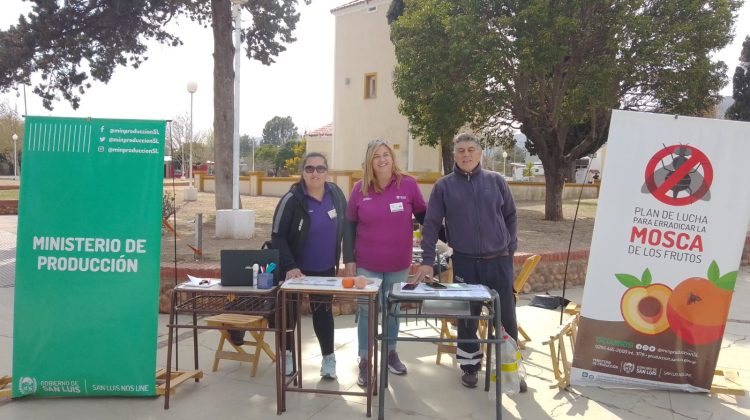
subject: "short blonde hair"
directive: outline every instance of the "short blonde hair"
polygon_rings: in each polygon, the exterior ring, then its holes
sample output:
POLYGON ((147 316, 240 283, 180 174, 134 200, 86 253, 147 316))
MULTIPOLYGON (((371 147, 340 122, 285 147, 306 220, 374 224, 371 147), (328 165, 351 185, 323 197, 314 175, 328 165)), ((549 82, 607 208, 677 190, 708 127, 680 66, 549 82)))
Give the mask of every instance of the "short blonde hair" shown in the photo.
POLYGON ((364 162, 363 163, 363 173, 361 183, 361 194, 366 197, 371 186, 376 193, 381 193, 382 190, 377 183, 374 174, 373 163, 372 163, 376 149, 381 146, 385 146, 391 155, 392 161, 392 172, 396 177, 397 185, 400 184, 403 174, 397 164, 396 157, 390 145, 384 140, 377 139, 369 142, 367 148, 364 162))

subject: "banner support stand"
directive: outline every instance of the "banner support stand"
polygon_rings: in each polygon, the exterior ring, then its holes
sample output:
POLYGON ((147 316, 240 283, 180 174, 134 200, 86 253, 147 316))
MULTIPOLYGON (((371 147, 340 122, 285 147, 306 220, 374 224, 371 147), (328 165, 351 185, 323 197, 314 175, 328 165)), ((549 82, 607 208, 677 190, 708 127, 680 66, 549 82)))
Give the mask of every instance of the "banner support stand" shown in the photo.
POLYGON ((12 394, 12 376, 3 375, 5 376, 0 376, 0 398, 11 398, 12 394))

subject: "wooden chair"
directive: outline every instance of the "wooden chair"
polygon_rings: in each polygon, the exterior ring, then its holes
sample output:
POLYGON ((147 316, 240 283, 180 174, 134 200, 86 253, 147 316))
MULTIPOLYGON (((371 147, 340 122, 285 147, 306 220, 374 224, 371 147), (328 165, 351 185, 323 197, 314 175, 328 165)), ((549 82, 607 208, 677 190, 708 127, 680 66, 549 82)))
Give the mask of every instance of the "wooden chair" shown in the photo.
POLYGON ((205 318, 206 325, 227 328, 220 330, 219 341, 215 355, 212 371, 217 371, 220 359, 251 362, 251 369, 250 374, 253 378, 256 374, 259 360, 261 355, 261 351, 264 351, 274 363, 276 359, 274 352, 269 345, 264 339, 265 331, 249 331, 255 341, 246 341, 241 345, 235 345, 232 341, 227 329, 262 328, 267 328, 268 323, 264 317, 238 314, 222 314, 205 318), (254 346, 256 350, 252 353, 247 353, 242 346, 254 346), (224 350, 224 343, 228 343, 234 351, 228 350, 224 350))
MULTIPOLYGON (((535 254, 526 259, 514 281, 514 286, 515 300, 517 301, 521 292, 522 292, 524 286, 541 259, 540 255, 535 254)), ((518 322, 518 333, 524 340, 519 339, 519 343, 518 344, 520 348, 525 348, 524 343, 531 340, 530 336, 525 331, 518 322)))

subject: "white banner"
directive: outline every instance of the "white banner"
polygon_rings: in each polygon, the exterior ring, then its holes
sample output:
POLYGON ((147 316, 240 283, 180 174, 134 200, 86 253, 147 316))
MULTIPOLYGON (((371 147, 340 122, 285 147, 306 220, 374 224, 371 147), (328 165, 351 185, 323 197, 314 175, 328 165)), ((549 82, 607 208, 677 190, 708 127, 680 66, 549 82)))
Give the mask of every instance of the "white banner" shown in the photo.
POLYGON ((746 166, 750 151, 750 123, 622 111, 613 111, 582 305, 582 311, 571 376, 571 384, 603 386, 707 391, 711 386, 747 230, 750 212, 750 172, 746 166))

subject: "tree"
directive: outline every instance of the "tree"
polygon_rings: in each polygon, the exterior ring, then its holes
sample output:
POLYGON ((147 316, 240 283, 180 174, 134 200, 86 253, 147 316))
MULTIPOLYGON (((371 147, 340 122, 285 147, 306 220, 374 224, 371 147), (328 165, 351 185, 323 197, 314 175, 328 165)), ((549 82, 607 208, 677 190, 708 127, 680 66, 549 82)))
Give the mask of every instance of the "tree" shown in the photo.
POLYGON ((562 184, 575 161, 597 150, 606 140, 611 109, 639 110, 692 115, 700 114, 718 102, 718 89, 725 83, 725 63, 711 61, 710 53, 728 44, 735 13, 741 4, 740 0, 717 0, 708 2, 613 0, 597 2, 582 0, 551 2, 544 0, 479 2, 472 0, 404 0, 404 13, 391 24, 391 33, 398 61, 394 86, 402 102, 401 110, 409 119, 413 133, 431 133, 429 125, 438 126, 445 135, 458 125, 453 121, 466 121, 477 127, 500 123, 517 125, 527 137, 526 148, 539 157, 544 167, 546 182, 545 219, 562 220, 562 184), (424 41, 431 44, 419 51, 413 48, 424 41), (406 92, 401 86, 408 86, 414 92, 406 92))
POLYGON ((277 157, 279 151, 278 147, 270 145, 261 145, 257 150, 255 155, 257 168, 262 168, 265 170, 271 170, 275 176, 278 172, 279 166, 276 165, 277 157))
POLYGON ((739 59, 739 63, 735 70, 733 78, 733 104, 727 110, 725 114, 726 119, 745 121, 750 121, 750 36, 746 36, 739 59))
MULTIPOLYGON (((233 106, 233 82, 234 78, 231 4, 230 0, 70 0, 63 2, 48 0, 31 0, 35 5, 32 12, 19 18, 19 22, 5 31, 0 31, 0 89, 7 90, 15 83, 30 84, 32 74, 40 74, 42 79, 35 84, 34 92, 42 97, 45 108, 51 109, 53 101, 62 98, 77 109, 82 94, 90 87, 91 79, 106 83, 111 77, 116 67, 130 65, 136 68, 147 58, 146 40, 153 40, 174 46, 181 45, 181 39, 167 31, 169 21, 184 16, 203 25, 212 24, 214 39, 214 137, 216 168, 216 209, 232 208, 232 146, 234 111, 233 106)), ((247 57, 268 65, 274 62, 273 58, 286 49, 283 44, 295 41, 292 35, 300 16, 296 11, 297 0, 252 0, 241 7, 252 15, 252 26, 242 29, 247 57)))
POLYGON ((0 173, 13 174, 14 166, 17 160, 20 165, 24 135, 24 126, 22 121, 16 110, 12 108, 7 101, 0 103, 0 173), (18 155, 17 159, 14 157, 14 143, 12 139, 13 134, 17 134, 18 138, 15 150, 18 155))
POLYGON ((283 117, 275 116, 265 124, 262 135, 262 144, 267 144, 277 146, 281 146, 291 140, 296 140, 299 136, 298 130, 292 120, 291 116, 283 117))
POLYGON ((251 137, 245 134, 240 137, 240 157, 250 156, 257 144, 255 138, 251 137))
POLYGON ((187 169, 189 158, 189 150, 190 122, 188 113, 184 112, 174 117, 175 118, 167 125, 165 153, 172 155, 172 161, 176 168, 179 167, 187 177, 187 169))
POLYGON ((426 1, 409 2, 406 8, 399 0, 391 4, 388 17, 393 22, 391 28, 391 38, 394 43, 397 62, 393 87, 396 95, 400 98, 399 111, 408 117, 410 132, 422 145, 439 146, 441 153, 444 173, 450 173, 453 169, 452 139, 460 128, 471 122, 476 112, 472 98, 475 94, 470 84, 478 75, 470 77, 465 73, 479 70, 474 66, 473 57, 481 49, 480 38, 471 34, 479 33, 473 30, 474 19, 455 19, 449 22, 452 6, 450 1, 426 1), (398 13, 405 10, 406 14, 399 17, 398 13))
POLYGON ((300 166, 301 162, 306 150, 306 140, 299 140, 301 141, 290 142, 292 156, 284 161, 284 168, 291 174, 300 174, 300 166))

